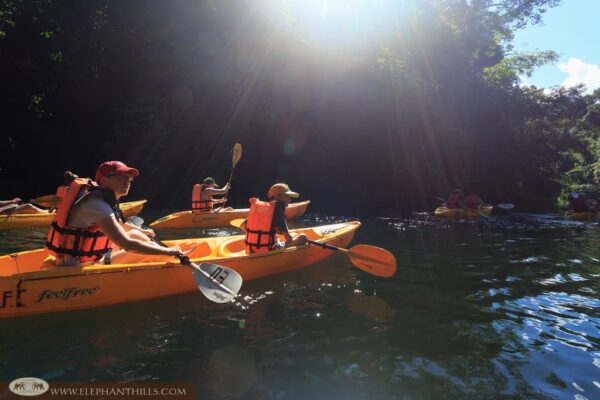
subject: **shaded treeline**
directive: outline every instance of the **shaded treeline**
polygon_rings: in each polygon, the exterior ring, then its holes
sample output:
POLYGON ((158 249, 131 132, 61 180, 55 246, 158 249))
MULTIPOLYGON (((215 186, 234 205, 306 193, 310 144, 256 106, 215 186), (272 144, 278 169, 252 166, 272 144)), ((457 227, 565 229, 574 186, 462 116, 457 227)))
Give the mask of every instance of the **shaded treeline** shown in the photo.
POLYGON ((600 113, 594 103, 600 95, 583 95, 583 88, 551 92, 518 87, 518 75, 556 57, 550 52, 513 54, 510 45, 513 30, 539 20, 545 8, 556 5, 557 0, 422 0, 375 3, 371 17, 379 22, 368 33, 346 29, 326 40, 318 36, 320 27, 303 24, 299 10, 271 1, 165 1, 159 0, 3 1, 0 18, 1 126, 0 197, 33 197, 54 191, 65 168, 90 177, 101 160, 120 159, 142 171, 130 198, 149 198, 156 206, 188 207, 192 184, 211 175, 221 184, 228 178, 232 143, 241 142, 245 151, 236 172, 230 204, 245 207, 248 196, 262 196, 272 182, 285 181, 312 201, 316 210, 331 212, 394 213, 430 209, 453 187, 476 191, 489 201, 551 206, 562 193, 573 188, 593 189, 597 182, 596 163, 600 154, 600 113))

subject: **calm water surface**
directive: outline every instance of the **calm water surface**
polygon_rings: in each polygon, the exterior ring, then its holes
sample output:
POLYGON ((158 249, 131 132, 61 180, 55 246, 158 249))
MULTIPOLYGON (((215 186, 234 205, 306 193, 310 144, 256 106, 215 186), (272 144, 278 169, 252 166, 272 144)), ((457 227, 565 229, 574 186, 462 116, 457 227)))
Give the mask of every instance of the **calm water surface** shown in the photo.
MULTIPOLYGON (((199 292, 95 310, 0 321, 0 381, 6 382, 27 375, 57 382, 161 381, 194 383, 200 399, 578 399, 600 399, 600 225, 563 221, 560 216, 519 214, 475 222, 447 223, 421 213, 407 219, 367 218, 352 242, 372 244, 390 249, 398 259, 398 273, 390 280, 377 279, 353 267, 344 255, 337 255, 318 265, 294 272, 244 284, 238 304, 210 305, 199 292)), ((42 246, 45 230, 0 231, 0 254, 42 246)), ((162 238, 233 234, 234 228, 160 232, 162 238)), ((348 219, 311 215, 295 225, 313 225, 348 219)))

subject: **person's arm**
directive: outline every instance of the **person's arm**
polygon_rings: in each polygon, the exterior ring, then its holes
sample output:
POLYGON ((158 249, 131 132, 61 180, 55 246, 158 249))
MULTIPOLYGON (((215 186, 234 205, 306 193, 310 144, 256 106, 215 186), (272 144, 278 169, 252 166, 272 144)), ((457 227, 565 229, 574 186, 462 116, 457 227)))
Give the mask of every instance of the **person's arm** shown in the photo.
POLYGON ((220 189, 213 188, 209 188, 205 189, 205 193, 211 196, 220 195, 226 195, 230 189, 230 187, 228 183, 222 188, 220 189))
POLYGON ((112 241, 117 245, 125 250, 152 255, 161 255, 176 256, 181 253, 180 249, 177 247, 162 247, 152 242, 146 242, 136 239, 130 237, 121 224, 117 222, 113 215, 111 216, 95 222, 102 232, 112 241))
POLYGON ((289 231, 287 224, 287 221, 285 217, 285 207, 280 203, 278 203, 275 211, 273 217, 273 225, 278 233, 284 236, 286 244, 286 246, 290 246, 293 240, 293 238, 289 231))
POLYGON ((2 207, 10 205, 15 204, 15 205, 21 202, 21 199, 19 198, 15 198, 11 200, 0 201, 0 207, 2 207))
POLYGON ((149 237, 154 237, 156 236, 155 231, 149 228, 141 228, 134 225, 129 222, 124 222, 126 223, 122 223, 122 225, 125 230, 125 231, 129 232, 133 230, 138 231, 145 235, 149 237))

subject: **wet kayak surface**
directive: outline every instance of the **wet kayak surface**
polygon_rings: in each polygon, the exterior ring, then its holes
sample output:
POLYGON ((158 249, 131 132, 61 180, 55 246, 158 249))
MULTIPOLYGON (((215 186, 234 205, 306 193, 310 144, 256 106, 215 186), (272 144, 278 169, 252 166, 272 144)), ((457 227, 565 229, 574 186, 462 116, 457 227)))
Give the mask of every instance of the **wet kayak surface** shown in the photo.
MULTIPOLYGON (((420 213, 407 218, 360 218, 363 223, 352 242, 381 246, 393 252, 398 259, 398 272, 392 279, 378 279, 355 268, 344 255, 336 255, 323 263, 298 271, 244 283, 238 303, 221 305, 209 303, 199 292, 93 310, 0 320, 0 382, 31 375, 53 382, 183 382, 195 384, 198 398, 207 399, 492 399, 600 399, 600 226, 595 222, 568 221, 560 214, 512 214, 469 221, 450 221, 432 217, 432 213, 420 213)), ((42 247, 46 232, 43 228, 0 232, 0 254, 42 247)), ((162 239, 236 234, 235 228, 226 228, 167 230, 158 233, 162 239)), ((290 226, 318 225, 357 218, 310 215, 290 226)))

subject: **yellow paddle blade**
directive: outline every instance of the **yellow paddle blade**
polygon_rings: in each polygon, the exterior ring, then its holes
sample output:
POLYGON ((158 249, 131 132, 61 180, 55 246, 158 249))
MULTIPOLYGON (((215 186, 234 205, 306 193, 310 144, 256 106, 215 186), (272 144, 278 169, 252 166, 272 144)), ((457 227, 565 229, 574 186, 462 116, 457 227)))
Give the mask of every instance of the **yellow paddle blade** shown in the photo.
POLYGON ((229 223, 231 226, 239 228, 241 225, 245 220, 246 219, 235 219, 231 221, 229 223))
POLYGON ((33 199, 31 199, 30 202, 36 204, 40 205, 44 207, 55 207, 62 200, 62 196, 52 195, 45 195, 47 196, 43 196, 33 199))
POLYGON ((395 256, 388 251, 382 248, 374 246, 361 244, 353 247, 346 252, 353 265, 366 272, 379 277, 390 277, 394 275, 397 268, 397 264, 395 256))
POLYGON ((233 167, 238 163, 241 158, 242 154, 242 145, 239 143, 235 143, 232 152, 232 167, 233 167))

